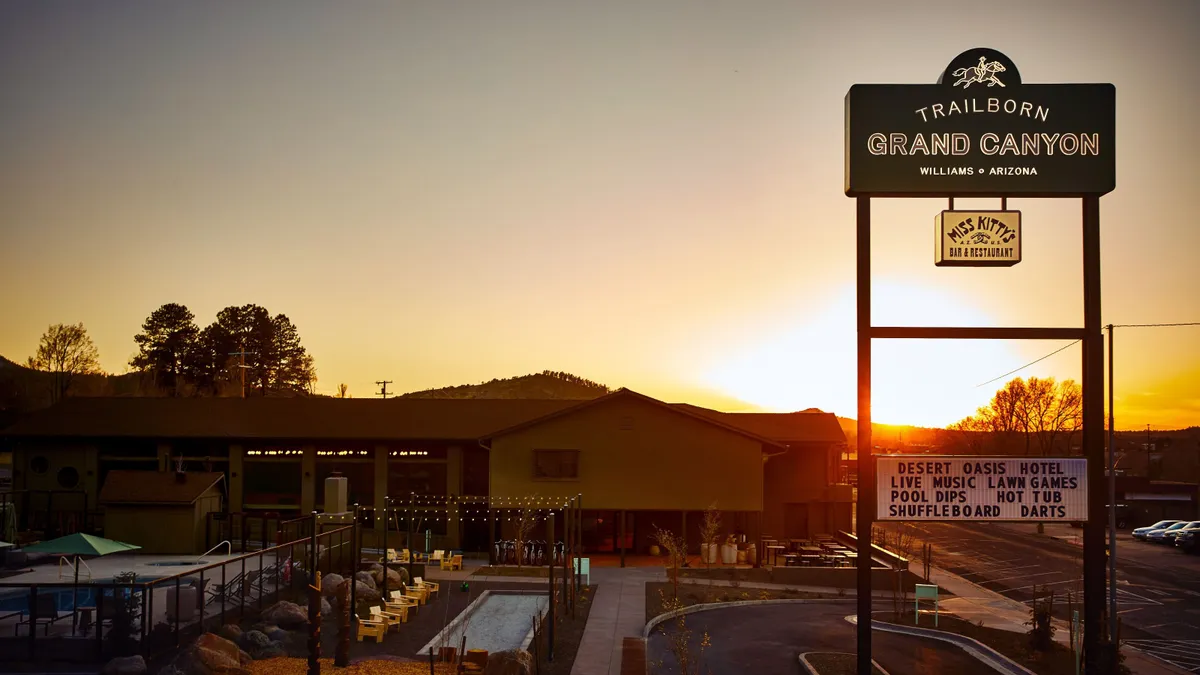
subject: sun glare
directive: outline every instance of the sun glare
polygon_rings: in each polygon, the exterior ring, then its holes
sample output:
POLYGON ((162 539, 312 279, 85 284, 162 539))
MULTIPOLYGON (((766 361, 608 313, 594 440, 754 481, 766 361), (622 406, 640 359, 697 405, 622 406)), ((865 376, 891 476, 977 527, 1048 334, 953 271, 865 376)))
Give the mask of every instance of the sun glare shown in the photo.
MULTIPOLYGON (((773 411, 790 411, 816 407, 848 417, 857 417, 855 299, 853 287, 837 294, 825 308, 760 341, 747 344, 707 372, 706 383, 730 395, 773 411)), ((874 340, 873 345, 873 418, 876 422, 941 427, 970 414, 989 400, 996 387, 977 385, 1001 374, 1021 358, 1008 344, 995 341, 939 340, 874 340)), ((874 285, 874 325, 989 325, 993 319, 975 306, 945 290, 882 280, 874 285)))

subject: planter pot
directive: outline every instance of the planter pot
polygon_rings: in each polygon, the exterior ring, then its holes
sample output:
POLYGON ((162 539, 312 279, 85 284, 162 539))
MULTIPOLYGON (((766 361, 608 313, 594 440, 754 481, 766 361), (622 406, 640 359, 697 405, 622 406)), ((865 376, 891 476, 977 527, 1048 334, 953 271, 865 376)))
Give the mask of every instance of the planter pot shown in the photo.
POLYGON ((649 554, 652 556, 661 556, 661 550, 658 545, 651 545, 649 548, 649 554))
POLYGON ((706 564, 713 564, 717 562, 717 549, 716 545, 706 544, 701 544, 701 552, 702 562, 706 564))
POLYGON ((757 548, 756 544, 749 544, 745 552, 746 554, 745 558, 746 564, 752 565, 756 564, 757 558, 757 548))
POLYGON ((730 544, 726 544, 721 546, 721 562, 724 564, 735 564, 737 561, 737 550, 735 545, 730 544))
POLYGON ((747 564, 747 550, 738 550, 737 553, 737 564, 747 564))

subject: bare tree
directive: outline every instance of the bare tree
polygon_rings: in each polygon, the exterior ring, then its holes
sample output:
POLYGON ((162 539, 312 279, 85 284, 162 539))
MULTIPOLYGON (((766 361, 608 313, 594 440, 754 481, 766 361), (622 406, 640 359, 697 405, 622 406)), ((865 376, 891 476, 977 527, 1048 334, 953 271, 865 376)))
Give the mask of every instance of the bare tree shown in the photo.
POLYGON ((348 385, 344 383, 340 383, 337 388, 337 398, 348 398, 348 385))
POLYGON ((523 555, 525 543, 531 535, 537 521, 538 511, 527 506, 523 506, 516 521, 514 537, 516 549, 517 563, 519 569, 523 563, 523 555))
MULTIPOLYGON (((711 644, 710 636, 707 631, 702 633, 698 648, 694 648, 692 644, 693 630, 687 625, 686 614, 680 613, 674 619, 674 630, 668 630, 666 622, 660 624, 659 631, 666 637, 669 652, 674 659, 676 667, 669 670, 680 675, 701 675, 704 671, 704 653, 711 644)), ((682 609, 683 603, 676 598, 667 599, 660 590, 660 599, 663 611, 668 612, 682 609)), ((669 669, 660 661, 654 663, 654 672, 663 672, 669 669)))
POLYGON ((713 502, 705 509, 700 528, 700 533, 702 552, 707 551, 708 560, 704 561, 711 570, 711 559, 715 558, 719 553, 717 541, 721 530, 721 514, 717 507, 717 503, 713 502))
POLYGON ((27 367, 54 374, 51 395, 52 402, 66 397, 75 376, 102 373, 98 361, 98 352, 82 323, 69 325, 59 324, 51 325, 41 338, 35 355, 27 360, 27 367))
POLYGON ((667 574, 672 583, 674 599, 678 599, 678 590, 680 569, 685 559, 686 553, 686 542, 681 536, 655 525, 654 529, 653 538, 660 547, 667 552, 667 574))
POLYGON ((1018 447, 1017 438, 1023 439, 1023 454, 1052 455, 1060 439, 1065 438, 1068 451, 1072 436, 1081 429, 1082 394, 1079 385, 1071 380, 1058 383, 1052 378, 1043 379, 1032 377, 1027 380, 1015 378, 998 390, 989 404, 978 409, 975 414, 948 426, 950 430, 959 432, 969 447, 976 452, 982 452, 984 440, 989 438, 999 453, 1014 454, 1018 447))

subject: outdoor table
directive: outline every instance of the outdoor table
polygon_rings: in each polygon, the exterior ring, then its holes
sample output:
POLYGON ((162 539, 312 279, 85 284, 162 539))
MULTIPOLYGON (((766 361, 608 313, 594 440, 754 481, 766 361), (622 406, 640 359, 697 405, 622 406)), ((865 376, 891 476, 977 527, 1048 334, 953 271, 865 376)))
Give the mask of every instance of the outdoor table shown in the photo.
POLYGON ((76 609, 79 615, 79 620, 78 629, 85 634, 90 631, 93 621, 93 613, 96 608, 91 606, 78 606, 76 609))
POLYGON ((820 562, 821 556, 819 555, 805 554, 800 556, 800 561, 802 565, 811 565, 815 562, 820 562))
POLYGON ((802 546, 800 550, 804 552, 814 553, 815 554, 819 554, 822 549, 818 546, 813 546, 810 545, 806 546, 802 546))
POLYGON ((786 550, 786 547, 779 545, 771 545, 766 547, 767 549, 772 555, 773 564, 777 564, 778 560, 779 551, 786 550))
POLYGON ((789 553, 784 555, 785 561, 785 566, 794 566, 797 561, 799 557, 798 554, 789 553))

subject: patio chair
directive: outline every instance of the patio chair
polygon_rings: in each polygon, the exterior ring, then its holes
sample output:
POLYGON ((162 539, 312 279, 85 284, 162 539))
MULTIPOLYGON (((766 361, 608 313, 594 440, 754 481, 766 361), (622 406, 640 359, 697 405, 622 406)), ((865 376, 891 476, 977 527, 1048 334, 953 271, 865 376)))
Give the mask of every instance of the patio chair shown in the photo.
POLYGON ((430 555, 429 560, 430 562, 437 561, 439 562, 443 559, 445 551, 443 550, 436 550, 430 555))
POLYGON ((463 560, 462 555, 455 555, 451 558, 450 569, 451 571, 456 570, 463 570, 463 560))
POLYGON ((426 604, 430 590, 426 587, 419 587, 415 585, 402 585, 403 594, 404 596, 417 599, 418 604, 426 604))
POLYGON ((453 570, 453 556, 448 556, 444 557, 440 560, 440 569, 444 571, 448 571, 453 570))
POLYGON ((394 590, 389 592, 389 597, 385 603, 386 610, 401 613, 399 608, 404 607, 403 615, 407 621, 408 610, 416 611, 419 605, 419 598, 416 596, 406 595, 401 591, 394 590))
POLYGON ((413 582, 418 588, 427 589, 430 594, 435 594, 440 590, 440 583, 426 581, 421 577, 414 577, 413 582))
POLYGON ((406 612, 403 618, 400 613, 383 611, 380 606, 373 606, 369 608, 372 621, 377 621, 384 622, 389 628, 393 626, 398 627, 402 622, 406 621, 406 612))
POLYGON ((382 621, 358 619, 357 641, 362 642, 365 637, 373 637, 377 643, 381 643, 387 630, 387 624, 382 621))

